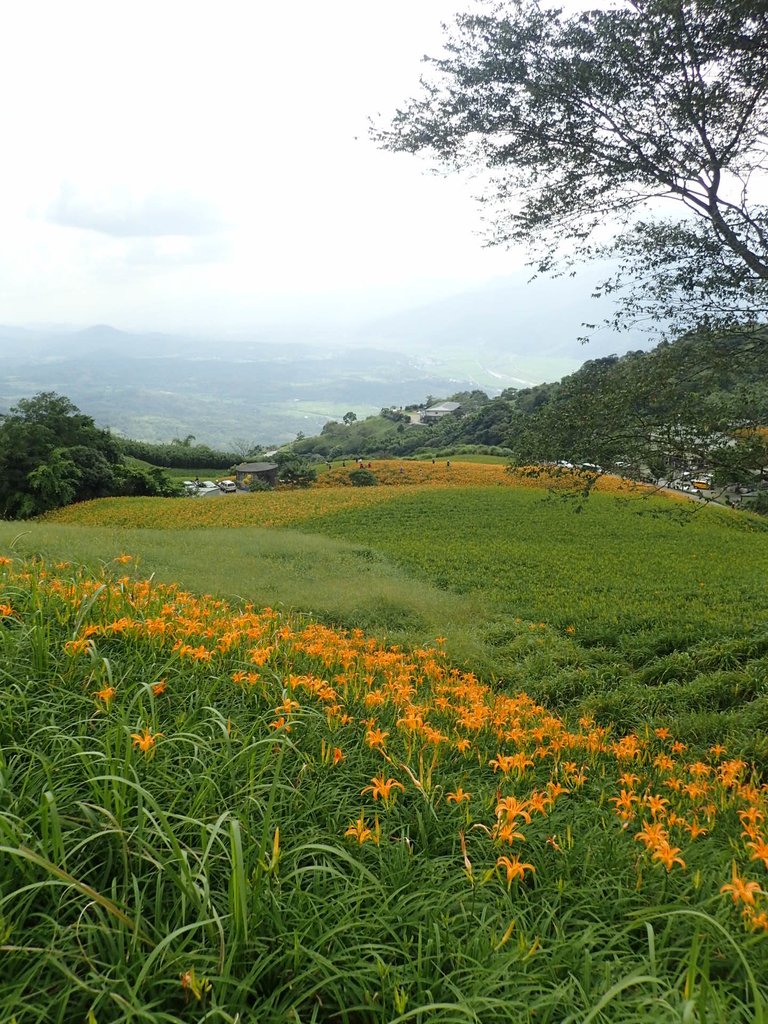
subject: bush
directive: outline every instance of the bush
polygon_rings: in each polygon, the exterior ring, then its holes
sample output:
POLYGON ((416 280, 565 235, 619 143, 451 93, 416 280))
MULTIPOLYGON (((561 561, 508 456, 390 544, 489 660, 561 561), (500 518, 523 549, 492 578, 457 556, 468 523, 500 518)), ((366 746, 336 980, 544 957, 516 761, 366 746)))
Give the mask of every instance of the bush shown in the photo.
POLYGON ((361 487, 366 486, 375 486, 378 482, 374 473, 367 469, 360 468, 349 472, 349 479, 353 486, 361 487))

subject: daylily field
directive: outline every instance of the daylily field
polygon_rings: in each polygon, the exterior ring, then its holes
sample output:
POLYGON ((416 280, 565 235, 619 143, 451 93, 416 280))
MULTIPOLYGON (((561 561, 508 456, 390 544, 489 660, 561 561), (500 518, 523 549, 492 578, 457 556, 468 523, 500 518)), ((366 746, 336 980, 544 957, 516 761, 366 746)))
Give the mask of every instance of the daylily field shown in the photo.
MULTIPOLYGON (((68 527, 33 524, 25 546, 11 531, 0 535, 0 631, 3 699, 0 705, 0 944, 4 965, 0 1020, 19 1022, 466 1022, 763 1022, 768 991, 768 603, 765 599, 768 530, 755 518, 645 495, 607 478, 583 506, 564 492, 579 488, 525 475, 515 480, 495 466, 403 464, 420 481, 404 480, 398 464, 374 470, 395 485, 356 489, 324 479, 322 489, 205 500, 107 500, 65 510, 54 518, 68 527), (329 545, 358 545, 360 607, 379 583, 379 565, 394 566, 424 603, 424 619, 388 638, 391 601, 368 630, 335 621, 328 608, 290 610, 277 586, 270 608, 248 599, 246 577, 236 580, 241 600, 194 592, 154 576, 146 526, 165 529, 167 555, 195 528, 203 552, 208 527, 227 526, 242 545, 265 543, 253 523, 298 527, 329 545), (84 532, 97 539, 101 555, 73 563, 63 550, 84 532), (429 636, 431 588, 450 597, 444 631, 429 636)), ((285 578, 299 569, 285 557, 285 578)))

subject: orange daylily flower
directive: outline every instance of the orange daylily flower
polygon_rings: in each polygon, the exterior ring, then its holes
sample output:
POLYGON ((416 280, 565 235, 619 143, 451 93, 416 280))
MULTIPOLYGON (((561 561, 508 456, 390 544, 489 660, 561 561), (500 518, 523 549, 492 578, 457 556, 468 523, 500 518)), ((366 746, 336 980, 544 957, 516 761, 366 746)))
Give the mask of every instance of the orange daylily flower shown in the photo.
POLYGON ((763 862, 764 866, 768 869, 768 842, 762 838, 757 838, 753 841, 747 842, 746 846, 754 851, 750 858, 752 861, 759 860, 763 862))
POLYGON ((524 879, 527 870, 531 873, 535 873, 535 868, 532 864, 522 862, 516 857, 500 856, 496 862, 496 866, 505 868, 508 887, 516 878, 524 879))
POLYGON ((116 693, 116 687, 109 685, 96 692, 93 694, 97 699, 102 700, 108 709, 110 704, 116 693))
POLYGON ((372 748, 377 747, 383 747, 390 733, 377 729, 369 729, 366 735, 366 742, 368 746, 372 748))
POLYGON ((353 838, 361 845, 367 841, 373 841, 377 846, 379 841, 379 826, 377 818, 374 829, 369 828, 361 812, 360 817, 347 828, 344 834, 347 837, 353 838))
POLYGON ((730 894, 735 904, 742 902, 750 906, 755 905, 755 896, 761 892, 761 887, 756 881, 748 881, 740 877, 737 872, 736 863, 732 863, 732 881, 723 885, 720 890, 721 894, 730 894))
POLYGON ((390 800, 394 801, 394 795, 392 791, 398 789, 404 792, 404 787, 402 783, 392 778, 386 780, 382 777, 373 777, 370 785, 366 787, 361 791, 361 796, 370 791, 374 800, 382 799, 386 806, 389 806, 390 800))
POLYGON ((133 746, 138 748, 144 753, 148 753, 152 751, 155 746, 158 739, 165 735, 159 732, 153 734, 148 727, 144 727, 141 733, 134 733, 130 735, 133 742, 133 746))
POLYGON ((446 793, 446 802, 459 804, 465 801, 469 801, 471 797, 470 793, 463 790, 463 788, 459 786, 455 791, 446 793))
POLYGON ((677 855, 681 852, 679 848, 673 847, 667 842, 663 842, 656 847, 652 855, 652 860, 657 860, 663 864, 668 872, 669 872, 675 863, 679 864, 684 870, 686 866, 685 861, 677 855))

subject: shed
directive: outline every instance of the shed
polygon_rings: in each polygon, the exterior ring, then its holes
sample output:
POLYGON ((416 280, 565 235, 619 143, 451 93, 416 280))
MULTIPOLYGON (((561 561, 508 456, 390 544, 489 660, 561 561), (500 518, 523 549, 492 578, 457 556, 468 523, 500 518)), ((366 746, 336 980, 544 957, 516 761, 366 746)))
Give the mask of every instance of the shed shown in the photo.
POLYGON ((433 422, 450 415, 459 415, 461 410, 461 403, 446 401, 429 407, 422 412, 421 417, 421 422, 433 422))
POLYGON ((260 462, 244 462, 233 467, 237 487, 246 490, 253 479, 259 479, 272 486, 277 485, 278 471, 278 465, 274 463, 260 462))

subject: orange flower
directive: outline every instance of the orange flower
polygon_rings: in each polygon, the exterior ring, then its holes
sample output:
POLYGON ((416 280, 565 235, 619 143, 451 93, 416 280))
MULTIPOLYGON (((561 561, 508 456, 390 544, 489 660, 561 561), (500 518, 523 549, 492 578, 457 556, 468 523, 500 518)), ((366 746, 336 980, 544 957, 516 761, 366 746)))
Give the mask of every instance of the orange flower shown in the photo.
POLYGON ((768 842, 764 839, 760 837, 756 837, 755 841, 747 842, 746 846, 754 851, 750 858, 752 861, 760 859, 768 870, 768 842))
POLYGON ((673 847, 667 841, 663 841, 654 851, 651 859, 660 861, 665 867, 668 873, 676 862, 685 870, 686 865, 683 859, 677 855, 681 852, 679 848, 673 847))
POLYGON ((344 755, 342 751, 339 747, 334 747, 332 754, 333 764, 336 765, 340 763, 344 759, 344 755))
POLYGON ((517 857, 512 857, 502 856, 497 859, 496 866, 505 868, 508 887, 516 878, 524 879, 526 870, 535 874, 535 869, 532 864, 520 862, 517 857))
POLYGON ((514 822, 516 818, 521 817, 529 824, 531 820, 531 816, 527 809, 527 802, 518 800, 515 796, 507 796, 497 802, 495 810, 496 817, 500 819, 504 818, 508 822, 514 822))
POLYGON ((133 746, 139 748, 142 752, 147 753, 152 751, 158 739, 163 737, 163 733, 153 733, 145 726, 141 733, 130 734, 133 741, 133 746))
POLYGON ((166 692, 167 686, 167 681, 164 679, 156 683, 151 686, 151 690, 154 696, 159 696, 166 692))
POLYGON ((111 702, 115 695, 116 691, 115 686, 107 686, 95 692, 94 695, 97 699, 102 700, 108 709, 111 702))
POLYGON ((616 803, 616 810, 627 812, 631 811, 633 803, 639 803, 639 797, 632 791, 622 789, 619 797, 610 798, 610 802, 616 803))
POLYGON ((755 895, 761 893, 761 887, 757 882, 745 880, 738 875, 735 861, 732 865, 732 881, 723 885, 720 890, 721 894, 730 894, 735 904, 742 902, 750 906, 754 906, 755 902, 755 895))
POLYGON ((459 804, 465 801, 469 801, 471 797, 470 793, 465 791, 459 786, 456 791, 450 792, 447 794, 446 799, 447 803, 454 803, 459 804))
POLYGON ((373 777, 371 781, 372 784, 366 787, 361 791, 361 796, 370 791, 375 801, 381 798, 385 805, 389 806, 390 800, 394 803, 394 795, 392 791, 398 789, 404 792, 404 786, 398 781, 391 778, 386 780, 382 777, 373 777))
POLYGON ((366 735, 366 742, 370 748, 385 746, 385 742, 390 733, 377 729, 370 728, 366 735))
POLYGON ((618 780, 621 786, 627 788, 631 789, 634 785, 640 781, 640 777, 633 773, 628 772, 621 775, 618 780))
POLYGON ((667 842, 667 834, 661 822, 655 822, 651 824, 643 822, 643 828, 636 833, 635 840, 643 842, 648 849, 653 848, 661 845, 667 842))
POLYGON ((702 835, 708 834, 708 830, 702 826, 701 827, 695 819, 690 823, 685 823, 684 827, 689 833, 692 839, 695 839, 702 835))
POLYGON ((649 807, 652 817, 655 818, 665 815, 669 801, 658 795, 650 794, 646 797, 645 803, 649 807))
POLYGON ((377 818, 374 830, 368 827, 362 813, 360 817, 348 827, 344 834, 347 837, 354 838, 361 845, 367 841, 372 841, 378 845, 379 839, 379 826, 377 818))
POLYGON ((71 656, 89 651, 93 649, 93 644, 91 639, 81 637, 77 639, 68 641, 64 645, 64 651, 66 654, 71 656))

